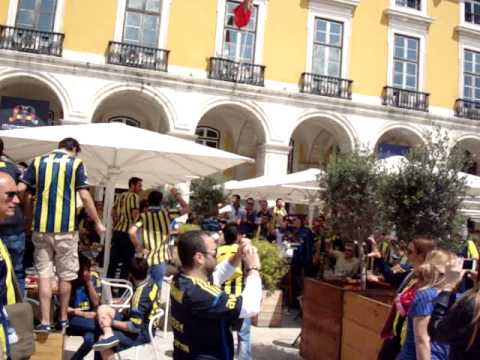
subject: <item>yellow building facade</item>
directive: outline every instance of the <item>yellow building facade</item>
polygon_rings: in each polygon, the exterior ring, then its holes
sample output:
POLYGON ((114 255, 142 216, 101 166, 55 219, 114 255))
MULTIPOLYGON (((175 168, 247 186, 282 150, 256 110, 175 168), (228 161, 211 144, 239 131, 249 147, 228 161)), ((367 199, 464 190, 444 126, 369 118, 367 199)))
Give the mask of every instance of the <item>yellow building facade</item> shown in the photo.
POLYGON ((46 109, 43 116, 53 124, 117 121, 179 136, 255 158, 256 164, 233 169, 231 176, 239 179, 262 174, 277 174, 314 167, 323 167, 334 154, 350 150, 358 143, 368 144, 380 157, 404 153, 422 141, 433 123, 438 123, 449 129, 453 146, 460 146, 471 154, 480 154, 478 123, 480 119, 480 44, 480 0, 253 0, 252 18, 245 28, 236 28, 233 12, 239 0, 33 0, 2 0, 0 6, 0 107, 6 109, 22 99, 36 101, 46 109))

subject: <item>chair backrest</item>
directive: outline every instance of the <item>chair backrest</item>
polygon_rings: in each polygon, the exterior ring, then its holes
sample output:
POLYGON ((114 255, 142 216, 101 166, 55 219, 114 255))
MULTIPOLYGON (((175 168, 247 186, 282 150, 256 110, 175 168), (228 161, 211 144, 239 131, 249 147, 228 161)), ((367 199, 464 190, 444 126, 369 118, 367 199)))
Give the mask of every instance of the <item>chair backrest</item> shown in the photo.
POLYGON ((124 309, 130 307, 130 302, 133 296, 133 286, 129 281, 121 279, 102 278, 101 281, 102 290, 102 294, 101 299, 102 303, 110 306, 115 309, 124 309), (112 289, 124 289, 122 295, 118 298, 114 298, 112 294, 112 289))

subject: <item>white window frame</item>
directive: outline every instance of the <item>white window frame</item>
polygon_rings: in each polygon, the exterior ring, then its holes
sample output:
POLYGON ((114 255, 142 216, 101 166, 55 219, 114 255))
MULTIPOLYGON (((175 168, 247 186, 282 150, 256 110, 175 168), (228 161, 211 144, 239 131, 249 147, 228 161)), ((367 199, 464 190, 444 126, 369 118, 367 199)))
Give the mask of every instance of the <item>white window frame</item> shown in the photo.
MULTIPOLYGON (((65 0, 56 0, 56 8, 54 17, 53 32, 61 33, 63 30, 63 26, 65 6, 65 0)), ((16 23, 17 13, 19 5, 19 0, 10 0, 8 9, 7 18, 7 23, 6 21, 7 26, 15 27, 16 23)))
POLYGON ((335 21, 343 23, 343 37, 341 67, 340 77, 344 79, 348 79, 350 70, 349 61, 350 45, 351 41, 352 25, 353 11, 359 3, 359 0, 350 0, 346 1, 332 0, 310 0, 308 13, 307 36, 307 55, 305 72, 312 73, 313 67, 313 54, 315 30, 315 19, 318 18, 335 21))
MULTIPOLYGON (((419 85, 419 71, 420 63, 419 65, 420 57, 420 39, 416 37, 408 36, 402 33, 394 33, 394 42, 396 36, 402 37, 408 39, 413 39, 418 41, 417 57, 415 62, 402 58, 395 58, 395 43, 394 46, 394 51, 392 55, 393 57, 392 61, 394 67, 395 61, 401 61, 403 65, 404 63, 402 81, 406 86, 406 68, 405 64, 412 63, 416 64, 417 71, 415 75, 416 79, 416 88, 412 89, 403 86, 398 87, 402 89, 409 90, 418 91, 419 85)), ((393 68, 392 79, 392 85, 396 87, 399 85, 394 84, 395 69, 393 68)))
MULTIPOLYGON (((257 21, 256 37, 255 41, 254 64, 263 64, 263 54, 265 39, 265 28, 267 12, 267 0, 254 0, 253 4, 258 6, 257 21)), ((226 0, 217 0, 217 15, 214 57, 222 57, 223 51, 224 29, 226 10, 226 0)))
POLYGON ((217 146, 216 147, 218 150, 220 147, 221 134, 219 130, 215 128, 208 126, 199 126, 195 129, 195 142, 206 146, 206 142, 216 142, 217 146), (199 129, 203 130, 205 132, 209 131, 213 131, 217 133, 218 137, 216 138, 212 138, 205 136, 198 136, 196 133, 199 129))
POLYGON ((460 18, 460 25, 463 26, 470 27, 474 29, 478 29, 480 32, 480 24, 477 24, 465 21, 465 1, 467 0, 459 0, 460 18))
MULTIPOLYGON (((171 5, 172 0, 161 0, 160 19, 160 26, 159 28, 157 48, 162 49, 167 49, 167 37, 171 5)), ((113 41, 121 43, 123 40, 124 25, 126 14, 126 10, 127 0, 117 0, 117 11, 115 27, 114 33, 114 37, 113 41)))
POLYGON ((129 116, 112 116, 114 117, 109 117, 108 120, 109 123, 114 122, 123 123, 123 124, 135 127, 142 128, 142 126, 141 121, 129 116), (131 124, 128 123, 130 122, 131 124))
POLYGON ((464 80, 465 82, 464 75, 465 70, 464 66, 465 50, 468 50, 480 53, 480 43, 474 39, 470 39, 460 38, 459 49, 459 79, 458 90, 459 98, 464 99, 464 80))
POLYGON ((427 16, 427 0, 420 0, 420 10, 414 9, 407 6, 401 6, 396 4, 396 0, 390 0, 390 9, 391 9, 408 13, 415 14, 420 14, 424 16, 427 16))
POLYGON ((395 34, 418 38, 419 40, 418 76, 418 86, 417 91, 424 92, 426 83, 425 78, 426 50, 427 34, 427 27, 417 23, 415 27, 414 24, 408 22, 404 22, 394 17, 390 17, 389 21, 388 38, 388 54, 387 77, 387 86, 393 86, 394 60, 395 34))
MULTIPOLYGON (((328 73, 328 66, 329 64, 328 59, 332 48, 339 48, 341 53, 340 62, 339 75, 323 74, 318 75, 322 75, 334 77, 338 77, 342 75, 343 61, 344 36, 344 23, 330 19, 316 17, 314 21, 322 20, 327 22, 327 34, 330 34, 330 24, 332 23, 341 24, 342 29, 340 47, 335 45, 327 44, 318 44, 323 46, 326 48, 325 59, 326 60, 324 65, 326 69, 323 69, 325 73, 328 73)), ((314 55, 313 49, 315 48, 315 38, 314 43, 312 49, 312 73, 313 71, 313 67, 314 63, 313 59, 314 55)))
MULTIPOLYGON (((465 66, 464 62, 465 56, 465 51, 476 52, 474 53, 480 54, 480 50, 476 50, 471 48, 472 47, 464 47, 463 51, 462 72, 461 79, 462 77, 462 91, 460 94, 462 95, 461 99, 466 99, 465 94, 465 88, 464 84, 465 80, 465 66)), ((475 98, 474 101, 480 102, 480 98, 476 99, 475 98)), ((480 77, 480 74, 474 76, 479 77, 480 77)), ((467 99, 469 100, 473 100, 473 99, 467 99)), ((475 86, 472 87, 475 89, 475 86)))

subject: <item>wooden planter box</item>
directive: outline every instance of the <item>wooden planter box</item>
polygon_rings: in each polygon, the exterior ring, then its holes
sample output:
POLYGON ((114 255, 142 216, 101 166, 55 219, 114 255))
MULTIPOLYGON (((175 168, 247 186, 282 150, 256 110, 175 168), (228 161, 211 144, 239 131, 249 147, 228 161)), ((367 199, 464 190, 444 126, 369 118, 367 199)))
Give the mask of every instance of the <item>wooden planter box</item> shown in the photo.
POLYGON ((260 327, 277 327, 281 326, 282 318, 283 293, 281 290, 277 290, 269 296, 265 290, 263 293, 261 311, 257 316, 253 318, 253 325, 260 327))
POLYGON ((370 360, 375 359, 381 345, 380 332, 389 313, 390 306, 377 300, 388 301, 391 297, 391 291, 380 290, 366 291, 363 296, 358 290, 351 287, 344 287, 313 279, 305 278, 304 285, 303 310, 303 320, 300 353, 305 360, 370 360))
POLYGON ((382 343, 380 336, 381 331, 390 311, 390 305, 357 293, 347 292, 344 297, 344 310, 342 336, 341 360, 369 360, 376 359, 382 343))

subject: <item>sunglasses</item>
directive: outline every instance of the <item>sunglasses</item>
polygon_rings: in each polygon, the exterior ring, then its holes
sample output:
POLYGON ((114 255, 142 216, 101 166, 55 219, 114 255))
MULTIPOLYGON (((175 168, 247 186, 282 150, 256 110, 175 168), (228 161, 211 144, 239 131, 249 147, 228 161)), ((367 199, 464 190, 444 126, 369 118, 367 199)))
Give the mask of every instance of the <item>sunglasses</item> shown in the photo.
POLYGON ((18 191, 8 191, 4 193, 6 194, 6 195, 9 200, 12 200, 19 195, 18 191))

